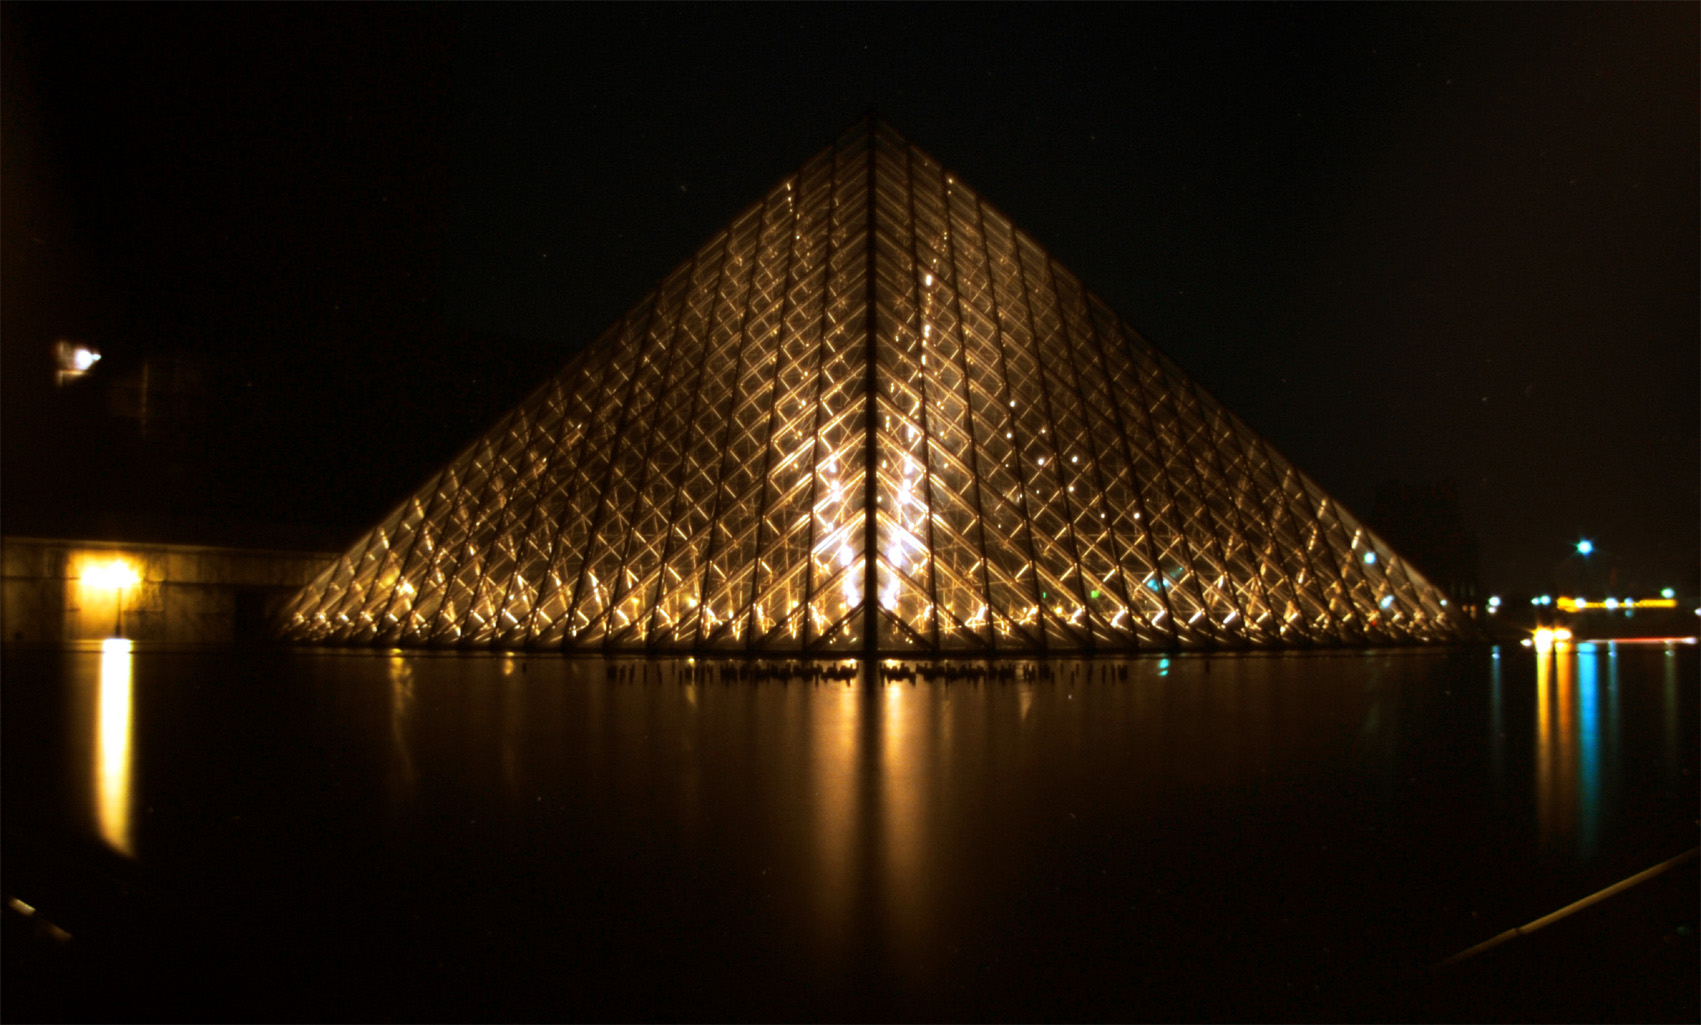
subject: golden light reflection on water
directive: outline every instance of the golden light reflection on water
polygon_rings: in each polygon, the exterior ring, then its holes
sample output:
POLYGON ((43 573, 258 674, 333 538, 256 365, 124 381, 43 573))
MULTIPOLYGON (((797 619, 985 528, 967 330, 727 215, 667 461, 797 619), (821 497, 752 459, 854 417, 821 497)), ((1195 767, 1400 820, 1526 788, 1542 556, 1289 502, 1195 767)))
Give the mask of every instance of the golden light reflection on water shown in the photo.
POLYGON ((94 799, 97 824, 102 839, 119 853, 133 857, 132 774, 133 690, 131 642, 114 638, 103 643, 98 682, 94 777, 94 799))
POLYGON ((410 739, 408 735, 415 699, 414 669, 409 659, 399 653, 390 655, 387 667, 390 700, 389 705, 390 733, 394 755, 394 768, 391 774, 392 799, 399 804, 404 803, 411 797, 418 779, 410 739))
POLYGON ((1537 824, 1542 842, 1547 845, 1573 842, 1584 859, 1592 857, 1598 846, 1603 813, 1604 780, 1617 772, 1619 712, 1617 652, 1605 644, 1585 643, 1576 645, 1562 644, 1536 653, 1535 776, 1537 824), (1606 662, 1605 683, 1601 669, 1606 662))
POLYGON ((821 942, 828 951, 841 951, 849 937, 857 883, 852 855, 859 846, 858 785, 858 703, 860 688, 829 685, 814 690, 811 705, 811 772, 814 796, 816 864, 818 870, 817 921, 821 942))
MULTIPOLYGON (((1398 756, 1439 697, 1445 656, 1244 658, 874 666, 713 664, 701 670, 683 661, 442 658, 396 652, 347 660, 359 676, 306 676, 300 686, 331 687, 341 716, 301 718, 307 741, 280 750, 322 752, 344 743, 334 769, 351 768, 345 814, 382 819, 433 858, 470 851, 538 893, 539 915, 601 899, 590 888, 632 881, 633 921, 767 931, 761 941, 836 998, 873 986, 916 992, 942 963, 977 972, 1007 921, 989 908, 1051 898, 1056 869, 1086 863, 1141 913, 1162 913, 1164 873, 1182 880, 1183 829, 1266 814, 1273 779, 1298 802, 1314 789, 1338 795, 1342 778, 1405 779, 1398 756), (572 867, 618 866, 585 884, 572 867)), ((1673 667, 1626 659, 1622 714, 1617 667, 1604 650, 1550 652, 1531 669, 1520 651, 1481 680, 1493 704, 1478 713, 1508 743, 1480 749, 1481 766, 1509 783, 1478 809, 1479 776, 1436 799, 1461 801, 1470 830, 1501 811, 1519 837, 1567 853, 1611 844, 1622 782, 1614 766, 1636 767, 1635 736, 1646 736, 1650 762, 1683 741, 1688 684, 1673 667)), ((86 800, 77 827, 130 854, 130 807, 149 857, 169 846, 141 811, 193 775, 173 738, 158 679, 146 654, 136 670, 136 726, 148 739, 130 739, 130 653, 79 656, 73 765, 86 800)), ((197 729, 229 728, 210 715, 193 721, 197 729)), ((293 812, 309 823, 320 813, 305 804, 293 812)), ((317 673, 330 659, 302 662, 317 673)))
POLYGON ((925 732, 923 717, 938 707, 904 682, 884 684, 879 722, 880 762, 877 779, 878 822, 883 842, 885 878, 888 884, 884 897, 886 917, 900 961, 906 961, 917 952, 922 929, 917 910, 924 906, 923 860, 927 837, 926 782, 933 777, 934 764, 924 748, 925 732))

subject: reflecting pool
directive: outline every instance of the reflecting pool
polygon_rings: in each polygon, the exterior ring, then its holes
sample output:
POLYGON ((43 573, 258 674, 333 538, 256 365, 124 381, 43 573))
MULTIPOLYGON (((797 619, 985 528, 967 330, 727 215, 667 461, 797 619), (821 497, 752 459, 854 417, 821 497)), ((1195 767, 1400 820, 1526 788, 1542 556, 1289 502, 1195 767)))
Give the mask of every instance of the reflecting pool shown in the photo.
POLYGON ((1377 1006, 1377 994, 1452 954, 1696 845, 1697 669, 1695 646, 1586 645, 1539 653, 1520 649, 866 665, 567 659, 532 655, 149 651, 118 644, 78 651, 7 650, 4 665, 4 816, 7 895, 52 913, 87 953, 64 977, 100 976, 106 995, 70 992, 70 1007, 123 1015, 345 1018, 1285 1018, 1377 1006))

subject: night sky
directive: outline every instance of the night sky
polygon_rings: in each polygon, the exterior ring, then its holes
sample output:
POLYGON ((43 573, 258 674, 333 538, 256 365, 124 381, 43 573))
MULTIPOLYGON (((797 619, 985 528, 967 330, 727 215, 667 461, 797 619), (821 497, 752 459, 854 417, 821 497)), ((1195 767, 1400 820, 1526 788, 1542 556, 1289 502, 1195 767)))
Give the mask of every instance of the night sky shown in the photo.
POLYGON ((1379 484, 1453 482, 1490 591, 1537 591, 1577 574, 1575 541, 1592 538, 1595 577, 1622 590, 1697 589, 1701 521, 1701 275, 1697 5, 975 6, 7 6, 3 9, 3 514, 7 533, 344 545, 617 317, 736 212, 870 108, 943 162, 1350 508, 1368 513, 1379 484), (142 429, 120 396, 143 366, 191 382, 142 429), (49 346, 60 337, 94 344, 106 357, 86 379, 54 389, 49 346))

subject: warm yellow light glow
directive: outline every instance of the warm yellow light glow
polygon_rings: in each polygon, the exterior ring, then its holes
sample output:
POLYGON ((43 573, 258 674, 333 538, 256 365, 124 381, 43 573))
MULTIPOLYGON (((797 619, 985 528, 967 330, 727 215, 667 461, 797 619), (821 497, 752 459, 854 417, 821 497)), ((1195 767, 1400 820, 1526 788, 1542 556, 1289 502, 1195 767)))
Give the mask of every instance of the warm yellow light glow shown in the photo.
POLYGON ((83 569, 82 579, 85 584, 101 588, 120 589, 132 586, 140 582, 140 577, 136 570, 122 559, 116 559, 108 563, 88 565, 83 569))
POLYGON ((1562 597, 1556 599, 1556 603, 1562 610, 1572 612, 1592 609, 1613 610, 1621 607, 1640 609, 1665 608, 1675 608, 1677 604, 1675 599, 1656 598, 1642 599, 1629 598, 1621 602, 1611 597, 1601 601, 1591 601, 1581 598, 1562 597))
POLYGON ((102 838, 118 852, 133 857, 131 814, 132 658, 130 641, 113 637, 103 642, 98 687, 98 714, 95 743, 95 799, 97 823, 102 838))
POLYGON ((83 344, 60 340, 54 346, 58 369, 58 382, 62 385, 69 381, 73 381, 89 371, 102 358, 99 350, 83 344))

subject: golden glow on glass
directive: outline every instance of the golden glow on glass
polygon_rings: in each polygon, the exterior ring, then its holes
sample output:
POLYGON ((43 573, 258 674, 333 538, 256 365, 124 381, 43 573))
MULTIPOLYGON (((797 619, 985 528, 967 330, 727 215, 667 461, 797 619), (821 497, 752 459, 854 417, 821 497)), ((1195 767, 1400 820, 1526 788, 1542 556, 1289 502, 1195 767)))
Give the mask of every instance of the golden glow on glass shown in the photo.
POLYGON ((312 642, 606 650, 962 652, 1354 644, 1450 639, 1456 623, 1438 591, 1142 338, 1029 237, 881 123, 858 126, 739 215, 565 369, 444 468, 298 595, 287 614, 290 636, 312 642))
POLYGON ((99 673, 94 767, 96 820, 101 838, 115 850, 127 856, 134 856, 132 829, 132 773, 133 699, 131 642, 111 637, 103 642, 99 673))

